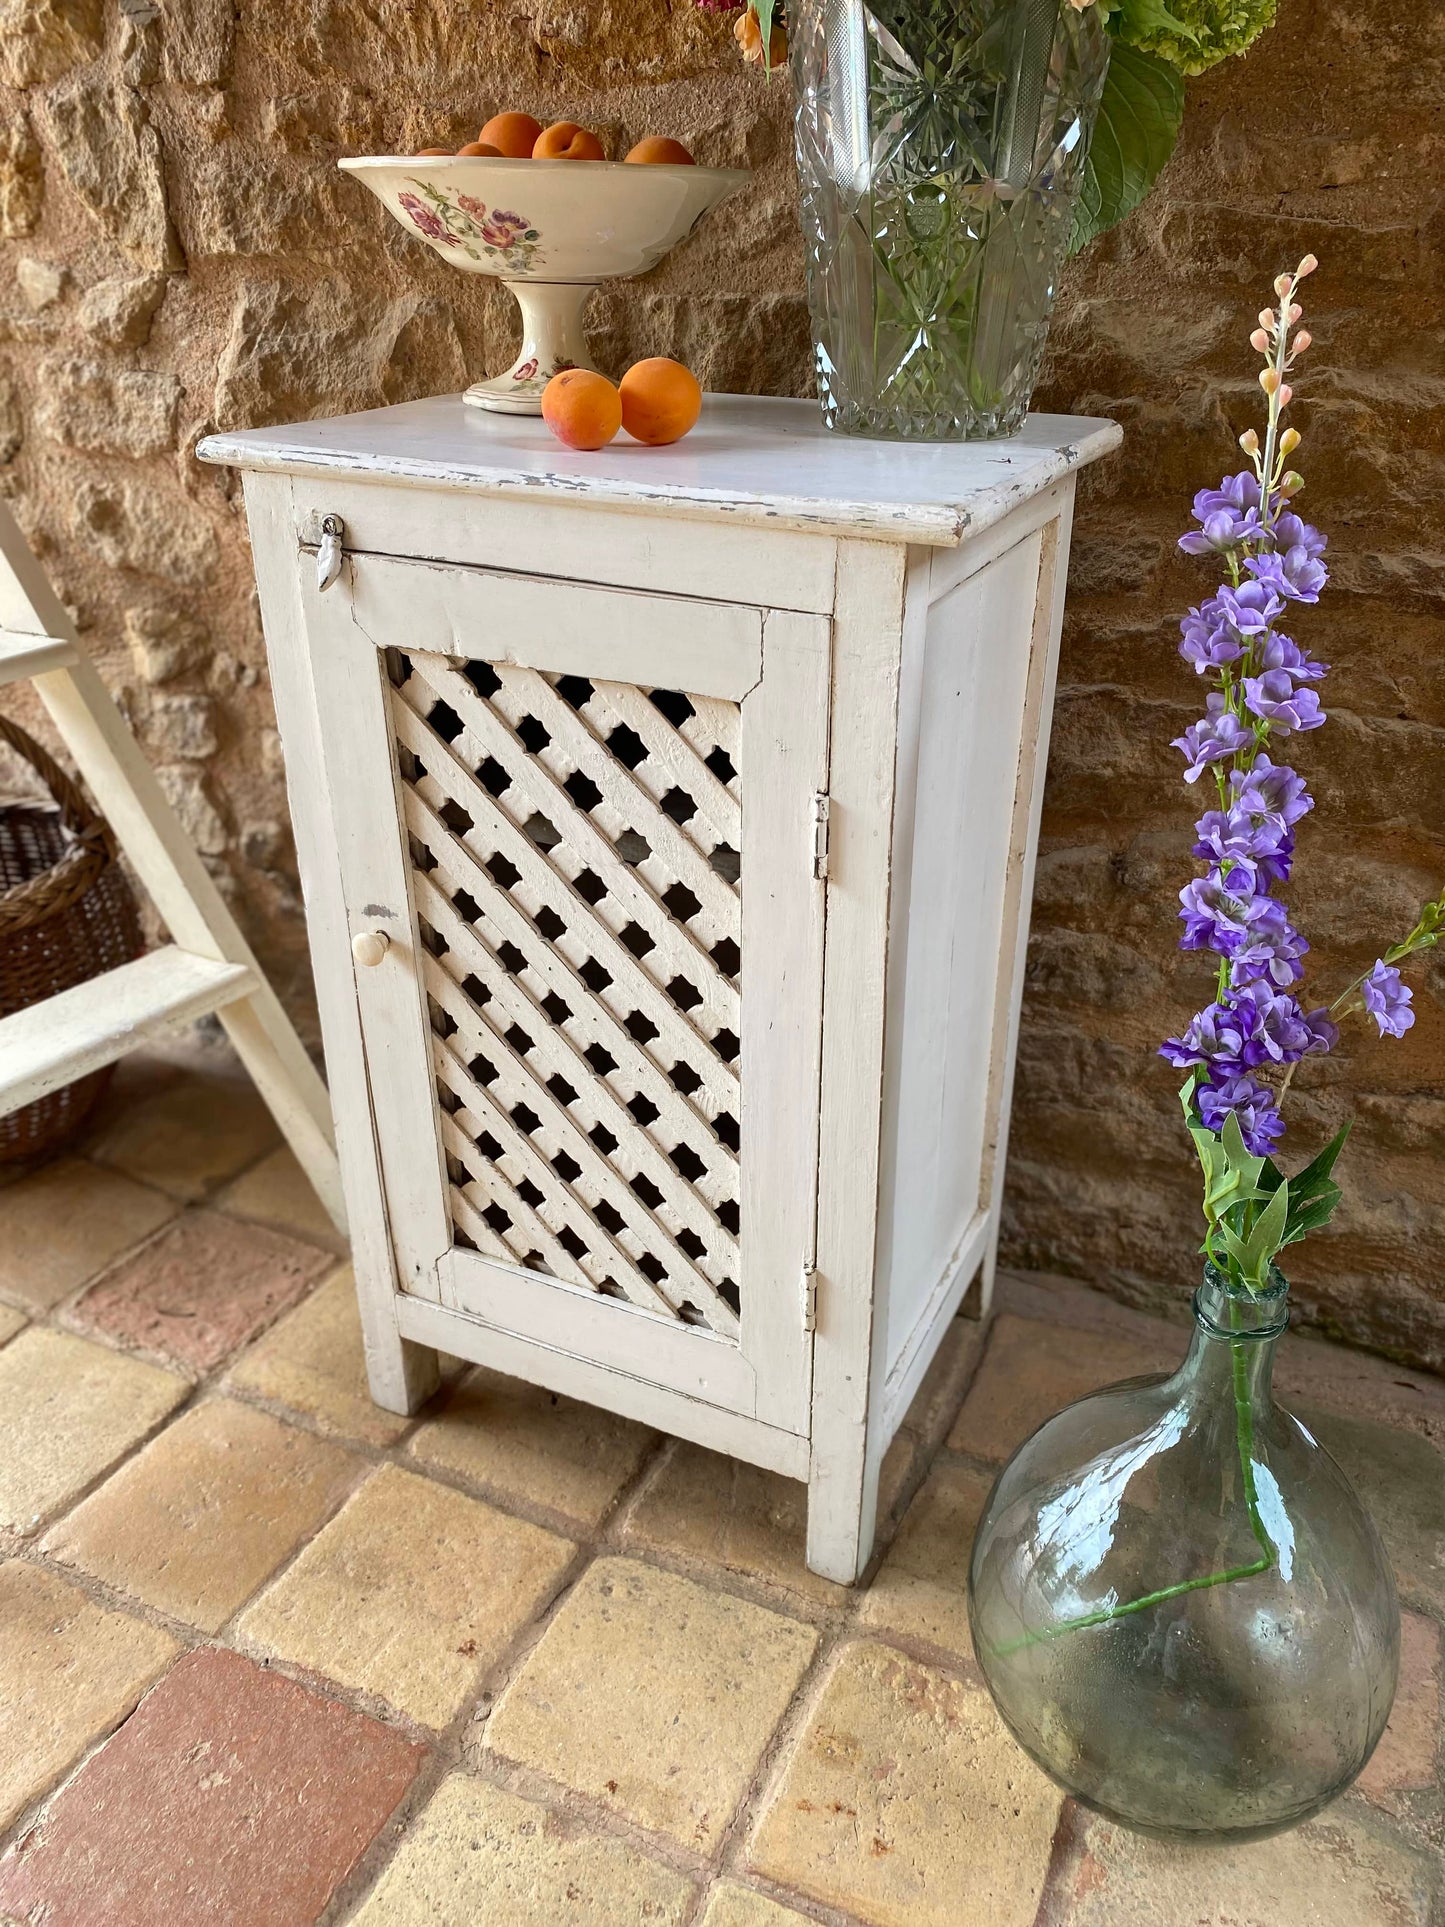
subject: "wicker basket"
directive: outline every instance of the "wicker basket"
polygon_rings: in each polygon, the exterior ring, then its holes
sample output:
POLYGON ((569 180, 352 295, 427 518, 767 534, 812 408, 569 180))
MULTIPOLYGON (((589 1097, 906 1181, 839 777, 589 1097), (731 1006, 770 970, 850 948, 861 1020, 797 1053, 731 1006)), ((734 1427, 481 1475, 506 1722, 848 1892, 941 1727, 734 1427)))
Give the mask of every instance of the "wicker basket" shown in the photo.
MULTIPOLYGON (((0 716, 0 738, 33 767, 51 793, 53 804, 25 801, 0 805, 0 1019, 133 959, 144 949, 136 902, 118 863, 111 829, 50 755, 14 722, 0 716)), ((0 1119, 0 1164, 56 1153, 73 1135, 106 1087, 114 1066, 106 1066, 0 1119)))

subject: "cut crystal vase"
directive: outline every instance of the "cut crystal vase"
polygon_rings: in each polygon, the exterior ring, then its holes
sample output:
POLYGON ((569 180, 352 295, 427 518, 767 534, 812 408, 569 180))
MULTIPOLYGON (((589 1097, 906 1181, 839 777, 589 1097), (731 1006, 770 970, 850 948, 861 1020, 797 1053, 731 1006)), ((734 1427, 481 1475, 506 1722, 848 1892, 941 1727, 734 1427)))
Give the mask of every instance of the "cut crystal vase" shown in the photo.
POLYGON ((1060 0, 789 0, 790 63, 796 92, 796 139, 818 388, 826 424, 843 432, 902 439, 973 439, 1012 433, 1024 418, 1040 362, 1108 60, 1109 38, 1093 6, 1081 11, 1060 0))
POLYGON ((1000 1476, 974 1540, 969 1606, 978 1661, 1005 1721, 1030 1755, 1075 1797, 1121 1823, 1153 1832, 1198 1838, 1268 1834, 1305 1819, 1347 1787, 1367 1762, 1388 1719, 1398 1674, 1399 1616, 1392 1576, 1379 1536, 1342 1471, 1302 1422, 1272 1402, 1274 1346, 1287 1324, 1285 1281, 1258 1295, 1237 1292, 1210 1266, 1195 1301, 1195 1331, 1186 1359, 1173 1377, 1130 1380, 1083 1399, 1049 1421, 1021 1447, 1000 1476))

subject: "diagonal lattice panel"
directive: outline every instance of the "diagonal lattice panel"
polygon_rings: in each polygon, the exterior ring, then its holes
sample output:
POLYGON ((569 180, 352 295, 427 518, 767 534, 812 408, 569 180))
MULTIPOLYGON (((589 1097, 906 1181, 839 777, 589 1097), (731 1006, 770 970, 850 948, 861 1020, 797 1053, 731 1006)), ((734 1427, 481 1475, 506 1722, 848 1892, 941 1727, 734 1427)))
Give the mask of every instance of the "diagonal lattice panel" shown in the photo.
POLYGON ((440 1119, 457 1237, 487 1254, 736 1338, 740 1308, 739 1193, 740 862, 741 818, 738 705, 667 690, 541 674, 515 665, 392 652, 392 710, 432 1026, 440 1119))

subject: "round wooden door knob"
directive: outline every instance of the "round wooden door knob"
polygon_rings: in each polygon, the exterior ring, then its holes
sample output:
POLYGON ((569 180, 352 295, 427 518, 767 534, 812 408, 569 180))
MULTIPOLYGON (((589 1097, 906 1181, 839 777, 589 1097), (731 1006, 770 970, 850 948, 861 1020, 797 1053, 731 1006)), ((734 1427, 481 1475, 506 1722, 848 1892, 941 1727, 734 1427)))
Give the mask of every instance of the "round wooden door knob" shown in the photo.
POLYGON ((352 954, 357 965, 368 968, 375 967, 381 963, 388 951, 390 939, 384 931, 364 931, 356 934, 352 940, 352 954))

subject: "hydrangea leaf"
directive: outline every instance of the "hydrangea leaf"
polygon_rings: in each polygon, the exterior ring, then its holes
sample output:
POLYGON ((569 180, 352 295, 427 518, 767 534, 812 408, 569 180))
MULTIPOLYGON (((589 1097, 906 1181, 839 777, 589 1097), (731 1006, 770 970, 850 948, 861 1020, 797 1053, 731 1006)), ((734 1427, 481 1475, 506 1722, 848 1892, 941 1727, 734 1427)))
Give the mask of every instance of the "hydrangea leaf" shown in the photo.
POLYGON ((1133 211, 1147 195, 1173 151, 1182 119, 1184 91, 1180 74, 1160 60, 1116 38, 1112 50, 1097 119, 1083 173, 1071 237, 1071 252, 1075 252, 1133 211))

